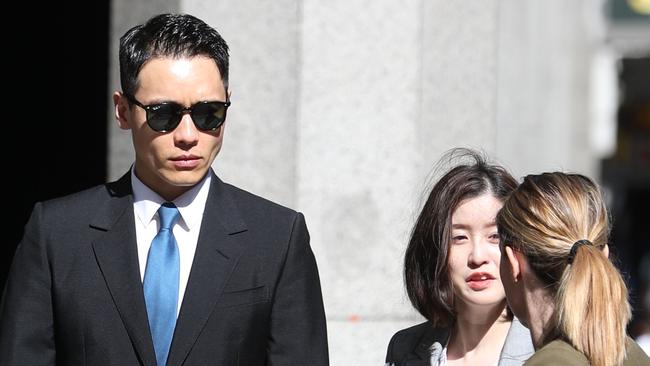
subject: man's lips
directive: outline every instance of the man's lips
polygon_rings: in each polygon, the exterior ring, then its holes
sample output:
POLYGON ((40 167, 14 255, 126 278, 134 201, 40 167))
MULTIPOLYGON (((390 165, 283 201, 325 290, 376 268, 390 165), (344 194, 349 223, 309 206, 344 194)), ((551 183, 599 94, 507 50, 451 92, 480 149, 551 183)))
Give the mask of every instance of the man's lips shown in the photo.
POLYGON ((189 154, 191 155, 182 155, 174 157, 170 159, 177 168, 182 168, 184 169, 197 167, 199 163, 201 158, 199 156, 193 155, 189 154))

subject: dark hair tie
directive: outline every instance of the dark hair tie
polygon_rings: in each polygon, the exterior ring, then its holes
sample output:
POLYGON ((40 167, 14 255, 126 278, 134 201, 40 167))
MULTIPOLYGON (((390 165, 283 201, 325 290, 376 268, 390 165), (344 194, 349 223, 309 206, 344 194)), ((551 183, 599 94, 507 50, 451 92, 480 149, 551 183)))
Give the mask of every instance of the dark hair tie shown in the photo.
POLYGON ((567 260, 570 265, 573 261, 579 247, 585 245, 592 245, 592 244, 589 240, 585 239, 581 239, 581 240, 576 241, 571 248, 567 260))

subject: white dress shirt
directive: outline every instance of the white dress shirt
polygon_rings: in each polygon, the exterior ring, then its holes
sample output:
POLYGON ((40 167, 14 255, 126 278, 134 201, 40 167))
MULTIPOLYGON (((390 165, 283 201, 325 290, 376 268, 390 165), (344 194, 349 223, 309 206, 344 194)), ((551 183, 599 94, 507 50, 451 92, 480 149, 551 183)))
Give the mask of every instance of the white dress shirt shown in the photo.
MULTIPOLYGON (((172 230, 178 246, 180 259, 179 286, 177 313, 179 313, 195 253, 211 180, 211 172, 208 172, 203 180, 186 192, 172 201, 177 207, 180 213, 180 217, 172 230)), ((148 187, 140 180, 136 176, 132 167, 131 172, 131 178, 134 201, 134 208, 137 245, 141 281, 143 281, 146 267, 148 252, 152 241, 159 231, 159 219, 157 211, 162 204, 167 201, 148 187)))

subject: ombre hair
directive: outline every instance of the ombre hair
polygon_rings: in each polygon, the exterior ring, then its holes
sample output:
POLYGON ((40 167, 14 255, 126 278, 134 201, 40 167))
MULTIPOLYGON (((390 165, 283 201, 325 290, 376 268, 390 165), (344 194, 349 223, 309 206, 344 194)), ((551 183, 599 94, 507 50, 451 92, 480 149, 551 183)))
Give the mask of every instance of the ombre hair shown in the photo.
POLYGON ((619 271, 602 251, 607 244, 610 231, 609 218, 600 190, 594 182, 585 176, 555 172, 526 176, 521 184, 506 201, 496 218, 502 246, 509 246, 523 254, 537 277, 554 296, 555 308, 552 325, 554 329, 542 343, 546 344, 555 338, 563 339, 587 357, 592 365, 598 366, 621 365, 626 355, 626 327, 631 317, 627 288, 619 271))

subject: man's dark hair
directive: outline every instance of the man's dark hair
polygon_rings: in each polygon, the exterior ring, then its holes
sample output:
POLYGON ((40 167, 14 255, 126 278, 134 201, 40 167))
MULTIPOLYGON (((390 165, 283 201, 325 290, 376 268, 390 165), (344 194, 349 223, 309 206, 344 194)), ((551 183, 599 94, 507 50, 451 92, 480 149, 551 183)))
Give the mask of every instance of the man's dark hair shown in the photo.
POLYGON ((462 201, 487 193, 502 201, 518 186, 516 180, 501 166, 488 164, 483 156, 474 151, 466 149, 453 149, 444 156, 441 162, 447 158, 469 158, 469 162, 453 167, 434 185, 412 231, 410 241, 406 250, 404 264, 405 284, 410 301, 419 312, 436 326, 448 326, 455 321, 453 286, 449 274, 448 261, 451 238, 452 214, 462 201))
POLYGON ((219 70, 224 86, 228 88, 228 77, 229 57, 227 44, 217 31, 201 20, 191 15, 183 14, 162 14, 149 19, 146 23, 133 27, 120 38, 120 46, 119 53, 121 86, 124 94, 133 96, 137 88, 137 77, 143 65, 152 58, 163 57, 179 58, 184 57, 205 56, 214 60, 219 70))

